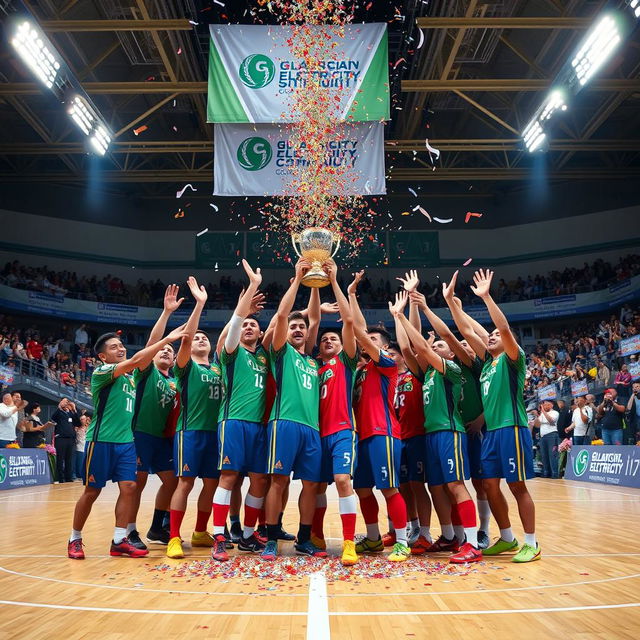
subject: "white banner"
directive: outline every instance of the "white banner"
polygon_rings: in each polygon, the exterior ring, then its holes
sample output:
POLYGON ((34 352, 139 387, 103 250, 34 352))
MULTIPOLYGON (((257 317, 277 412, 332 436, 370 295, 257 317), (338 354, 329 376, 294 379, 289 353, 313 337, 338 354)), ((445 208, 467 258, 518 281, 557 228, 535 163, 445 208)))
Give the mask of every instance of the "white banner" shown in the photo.
MULTIPOLYGON (((251 196, 296 195, 292 171, 308 162, 305 148, 300 147, 294 148, 290 140, 287 126, 270 125, 218 124, 215 128, 214 163, 214 195, 229 196, 251 196)), ((339 133, 327 146, 324 163, 338 170, 341 189, 335 189, 335 195, 386 194, 383 143, 383 123, 365 123, 343 124, 338 127, 339 133)))

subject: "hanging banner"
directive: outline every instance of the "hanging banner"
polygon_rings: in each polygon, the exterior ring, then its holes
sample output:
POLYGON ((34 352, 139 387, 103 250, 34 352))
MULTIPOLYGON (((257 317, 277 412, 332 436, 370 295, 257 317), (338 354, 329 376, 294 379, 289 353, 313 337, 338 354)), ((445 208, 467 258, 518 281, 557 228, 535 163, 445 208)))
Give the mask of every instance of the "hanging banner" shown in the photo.
POLYGON ((538 400, 541 402, 544 400, 555 400, 557 396, 557 387, 554 383, 540 388, 537 391, 538 400))
POLYGON ((619 352, 622 357, 626 357, 636 353, 640 352, 640 335, 635 335, 628 338, 622 339, 619 344, 619 352))
MULTIPOLYGON (((294 148, 290 140, 287 126, 267 125, 216 124, 215 129, 214 158, 214 195, 229 196, 251 196, 298 195, 293 190, 292 170, 308 162, 305 148, 301 146, 294 148)), ((328 143, 324 163, 336 169, 335 195, 386 194, 383 145, 383 123, 339 124, 337 137, 328 143)))
MULTIPOLYGON (((294 35, 294 27, 251 25, 210 25, 210 44, 208 89, 207 122, 230 123, 253 122, 257 123, 290 122, 299 120, 294 111, 291 95, 295 90, 306 86, 308 73, 302 61, 294 59, 290 44, 294 35)), ((322 51, 331 51, 331 59, 319 60, 319 69, 310 71, 332 97, 336 96, 335 120, 363 121, 390 120, 387 31, 385 24, 372 23, 340 27, 327 25, 309 26, 304 28, 318 31, 317 41, 322 43, 322 51)))
POLYGON ((587 395, 589 392, 588 385, 586 380, 571 381, 571 394, 573 398, 587 395))

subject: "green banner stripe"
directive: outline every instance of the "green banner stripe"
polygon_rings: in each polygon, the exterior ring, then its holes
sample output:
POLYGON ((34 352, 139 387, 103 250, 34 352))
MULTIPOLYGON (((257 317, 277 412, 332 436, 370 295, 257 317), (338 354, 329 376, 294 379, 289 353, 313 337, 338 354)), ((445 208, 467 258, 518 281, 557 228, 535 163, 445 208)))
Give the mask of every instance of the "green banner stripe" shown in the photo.
POLYGON ((213 40, 210 37, 210 49, 208 83, 207 122, 213 122, 242 123, 250 121, 238 97, 224 66, 213 40))

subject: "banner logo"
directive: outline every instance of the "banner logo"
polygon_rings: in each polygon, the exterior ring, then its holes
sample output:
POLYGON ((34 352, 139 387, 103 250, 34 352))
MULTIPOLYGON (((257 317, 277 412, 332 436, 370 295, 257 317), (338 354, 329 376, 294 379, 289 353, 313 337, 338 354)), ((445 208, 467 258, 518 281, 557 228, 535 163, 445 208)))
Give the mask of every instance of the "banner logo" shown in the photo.
POLYGON ((0 484, 1 484, 5 481, 7 474, 8 467, 6 459, 4 456, 0 456, 0 484))
POLYGON ((268 85, 273 79, 275 75, 275 65, 271 59, 265 55, 261 54, 253 54, 246 57, 241 63, 238 71, 241 81, 248 87, 252 89, 261 89, 268 85))
POLYGON ((589 455, 588 451, 583 449, 577 455, 574 460, 574 472, 576 476, 580 476, 584 474, 587 470, 589 461, 589 455))
POLYGON ((273 155, 272 149, 270 143, 265 138, 259 137, 252 137, 244 140, 239 146, 237 152, 237 158, 239 163, 242 168, 248 171, 258 171, 268 165, 273 155))

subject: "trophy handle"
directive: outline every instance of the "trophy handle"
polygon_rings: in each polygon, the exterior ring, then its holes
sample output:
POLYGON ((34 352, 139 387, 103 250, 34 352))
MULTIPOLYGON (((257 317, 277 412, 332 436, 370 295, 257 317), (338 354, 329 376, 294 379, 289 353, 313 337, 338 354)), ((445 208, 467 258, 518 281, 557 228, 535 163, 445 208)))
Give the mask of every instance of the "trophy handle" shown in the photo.
POLYGON ((296 242, 300 243, 301 235, 298 233, 292 233, 291 235, 292 245, 296 254, 299 258, 302 258, 302 256, 298 249, 296 245, 296 242))
POLYGON ((333 236, 336 243, 335 249, 331 255, 332 258, 336 255, 339 249, 341 240, 341 236, 338 234, 336 234, 334 232, 333 236))

